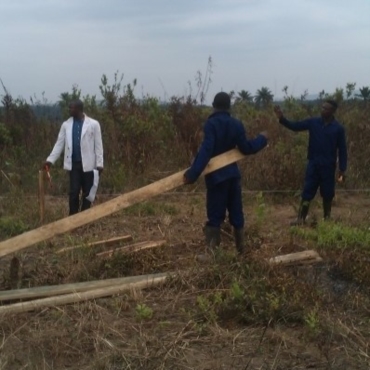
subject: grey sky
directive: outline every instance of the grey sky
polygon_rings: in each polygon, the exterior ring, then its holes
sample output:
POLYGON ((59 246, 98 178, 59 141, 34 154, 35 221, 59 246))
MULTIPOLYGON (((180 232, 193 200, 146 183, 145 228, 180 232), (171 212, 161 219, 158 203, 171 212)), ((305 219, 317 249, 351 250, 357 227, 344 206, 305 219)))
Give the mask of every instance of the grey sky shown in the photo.
POLYGON ((209 55, 214 60, 212 81, 208 95, 208 103, 216 91, 247 90, 253 93, 262 86, 268 86, 278 97, 284 85, 288 85, 292 93, 299 95, 306 89, 313 95, 324 89, 329 92, 350 82, 357 82, 358 87, 370 85, 370 0, 171 0, 0 0, 0 77, 13 95, 28 98, 35 93, 40 96, 43 91, 49 100, 55 101, 61 92, 70 91, 73 84, 78 84, 84 94, 99 94, 98 86, 103 72, 111 79, 117 70, 124 75, 124 83, 138 79, 138 96, 143 92, 160 97, 184 94, 188 91, 188 80, 193 82, 197 70, 204 72, 209 55))

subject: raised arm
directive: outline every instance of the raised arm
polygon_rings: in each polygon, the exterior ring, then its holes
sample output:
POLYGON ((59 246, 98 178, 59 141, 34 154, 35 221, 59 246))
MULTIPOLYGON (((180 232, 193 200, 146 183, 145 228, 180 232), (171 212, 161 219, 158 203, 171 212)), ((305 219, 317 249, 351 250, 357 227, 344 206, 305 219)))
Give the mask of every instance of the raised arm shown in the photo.
POLYGON ((262 133, 258 135, 255 139, 248 140, 246 134, 244 126, 241 123, 240 128, 240 132, 238 133, 237 140, 237 146, 241 153, 247 155, 255 154, 256 153, 263 149, 267 144, 267 133, 262 133))
POLYGON ((301 121, 292 122, 285 118, 279 106, 274 106, 274 111, 276 115, 279 120, 279 123, 291 130, 296 132, 309 130, 311 122, 311 119, 308 119, 301 121))

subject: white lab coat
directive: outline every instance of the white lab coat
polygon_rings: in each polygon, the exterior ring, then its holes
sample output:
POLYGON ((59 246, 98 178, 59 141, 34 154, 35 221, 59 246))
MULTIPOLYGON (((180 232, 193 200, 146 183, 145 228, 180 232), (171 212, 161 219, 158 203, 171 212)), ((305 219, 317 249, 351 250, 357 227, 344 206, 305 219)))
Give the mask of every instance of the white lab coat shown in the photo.
MULTIPOLYGON (((92 171, 98 167, 103 168, 103 149, 101 131, 99 122, 89 117, 85 114, 84 122, 82 126, 81 139, 81 152, 83 171, 86 172, 92 171)), ((64 148, 64 169, 70 171, 72 168, 72 152, 73 148, 72 141, 73 118, 71 117, 62 124, 57 140, 51 153, 46 161, 54 164, 60 156, 64 148)))

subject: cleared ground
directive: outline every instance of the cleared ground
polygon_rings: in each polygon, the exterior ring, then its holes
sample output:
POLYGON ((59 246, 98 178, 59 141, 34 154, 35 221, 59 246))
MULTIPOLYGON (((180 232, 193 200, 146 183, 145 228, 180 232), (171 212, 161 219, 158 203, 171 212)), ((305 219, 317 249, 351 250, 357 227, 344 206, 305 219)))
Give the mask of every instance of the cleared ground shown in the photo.
MULTIPOLYGON (((18 287, 40 286, 170 271, 178 271, 178 276, 159 287, 142 291, 133 291, 124 295, 0 318, 0 369, 282 369, 368 369, 370 365, 369 342, 370 306, 367 275, 350 270, 351 258, 356 269, 366 269, 367 250, 363 247, 364 237, 354 233, 353 248, 349 245, 339 248, 333 240, 342 243, 343 237, 340 233, 333 238, 328 230, 337 227, 360 228, 365 234, 369 219, 370 197, 366 195, 338 193, 333 210, 333 223, 325 228, 330 243, 326 246, 312 235, 321 231, 321 207, 318 201, 313 204, 309 226, 297 231, 289 229, 289 223, 294 217, 297 198, 245 193, 248 254, 241 258, 235 255, 231 229, 225 223, 221 250, 209 264, 197 263, 196 256, 204 251, 202 228, 205 219, 204 194, 183 194, 161 196, 39 245, 25 250, 16 256, 20 262, 18 272, 10 271, 11 256, 1 259, 2 290, 18 287), (166 246, 128 255, 117 255, 112 258, 99 258, 94 254, 108 248, 82 248, 69 253, 55 254, 60 248, 113 237, 130 233, 135 241, 167 239, 166 246), (268 257, 315 248, 324 259, 324 263, 314 266, 271 267, 265 262, 268 257), (353 254, 359 244, 358 254, 353 254)), ((60 218, 66 214, 66 199, 47 198, 47 216, 49 220, 60 218)), ((32 208, 29 217, 38 217, 33 200, 24 206, 32 208)))

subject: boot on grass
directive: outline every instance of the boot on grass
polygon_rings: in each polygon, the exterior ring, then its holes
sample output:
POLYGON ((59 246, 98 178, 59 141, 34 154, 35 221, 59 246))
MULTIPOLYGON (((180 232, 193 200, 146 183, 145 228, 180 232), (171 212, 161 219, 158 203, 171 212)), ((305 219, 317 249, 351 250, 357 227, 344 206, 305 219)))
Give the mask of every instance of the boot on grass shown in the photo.
POLYGON ((245 251, 245 243, 244 232, 244 228, 242 228, 238 229, 234 228, 234 232, 235 244, 237 251, 239 254, 243 254, 245 251))
POLYGON ((206 253, 197 256, 197 260, 200 262, 207 262, 207 263, 211 261, 215 251, 220 245, 221 241, 221 235, 220 228, 216 227, 209 226, 205 226, 203 230, 205 235, 206 247, 206 253))
POLYGON ((303 225, 305 222, 308 214, 310 203, 311 202, 302 200, 299 208, 297 219, 289 224, 292 226, 296 226, 303 225))
POLYGON ((329 220, 331 216, 332 200, 323 200, 323 206, 324 220, 329 220))

